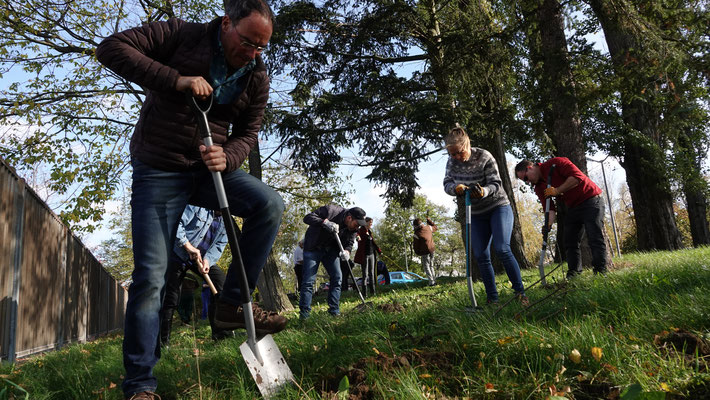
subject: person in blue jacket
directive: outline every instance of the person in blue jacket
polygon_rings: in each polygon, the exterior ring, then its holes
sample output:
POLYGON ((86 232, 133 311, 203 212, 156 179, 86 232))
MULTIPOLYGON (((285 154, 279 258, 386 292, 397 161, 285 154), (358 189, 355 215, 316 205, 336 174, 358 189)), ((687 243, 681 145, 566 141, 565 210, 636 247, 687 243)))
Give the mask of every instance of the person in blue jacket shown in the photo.
MULTIPOLYGON (((225 274, 216 264, 223 252, 228 241, 224 222, 220 212, 188 204, 184 211, 178 226, 176 238, 171 256, 166 278, 166 290, 160 314, 161 319, 160 334, 161 345, 169 345, 173 314, 178 305, 181 284, 188 270, 191 270, 201 277, 204 273, 208 274, 218 292, 221 292, 225 281, 225 274)), ((234 336, 233 331, 221 329, 214 325, 215 306, 214 295, 210 302, 208 315, 212 331, 212 339, 217 340, 234 336)))

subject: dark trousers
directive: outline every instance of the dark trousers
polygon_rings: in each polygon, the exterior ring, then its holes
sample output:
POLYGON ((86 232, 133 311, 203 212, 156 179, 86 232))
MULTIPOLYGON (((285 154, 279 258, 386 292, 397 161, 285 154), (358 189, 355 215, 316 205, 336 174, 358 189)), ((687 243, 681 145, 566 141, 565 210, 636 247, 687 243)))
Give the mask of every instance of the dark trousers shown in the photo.
POLYGON ((341 291, 345 291, 349 290, 349 285, 351 276, 349 267, 348 266, 347 262, 341 259, 340 262, 340 267, 342 278, 342 280, 341 291))
POLYGON ((303 278, 303 265, 302 263, 300 264, 295 264, 294 269, 295 274, 296 278, 296 293, 300 293, 301 282, 303 278))
MULTIPOLYGON (((180 260, 171 259, 166 278, 166 285, 165 294, 162 307, 160 311, 160 338, 161 344, 165 345, 169 344, 173 314, 178 305, 180 294, 180 288, 188 269, 202 276, 195 266, 192 262, 184 263, 180 260)), ((210 269, 208 274, 218 292, 221 292, 225 281, 225 274, 219 267, 214 266, 210 269)), ((224 331, 214 326, 215 303, 213 294, 208 309, 208 316, 212 330, 213 336, 224 331)))
POLYGON ((376 287, 377 277, 375 273, 376 267, 376 258, 374 254, 367 254, 365 257, 365 263, 361 265, 363 273, 364 295, 366 298, 369 294, 374 295, 376 294, 376 287))
POLYGON ((564 222, 565 226, 564 239, 568 264, 568 276, 573 276, 582 272, 580 244, 582 237, 583 227, 587 234, 587 238, 592 254, 592 264, 595 272, 606 272, 607 256, 607 252, 606 243, 603 236, 605 207, 601 196, 595 196, 568 210, 564 222))

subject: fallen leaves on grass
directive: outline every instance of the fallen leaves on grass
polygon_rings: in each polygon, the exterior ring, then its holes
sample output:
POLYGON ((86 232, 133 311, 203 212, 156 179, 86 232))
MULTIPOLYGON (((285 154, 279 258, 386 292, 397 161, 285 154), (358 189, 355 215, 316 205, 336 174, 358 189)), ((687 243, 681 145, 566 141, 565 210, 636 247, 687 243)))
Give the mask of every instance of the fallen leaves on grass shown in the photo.
POLYGON ((497 340, 497 343, 502 346, 510 343, 515 339, 511 336, 506 336, 508 337, 501 338, 497 340))
POLYGON ((598 362, 601 360, 603 353, 602 349, 599 347, 592 347, 591 350, 592 357, 598 362))
POLYGON ((486 383, 485 386, 485 392, 488 393, 497 392, 497 391, 492 383, 486 383))
POLYGON ((569 357, 575 364, 579 364, 581 361, 581 356, 580 352, 576 349, 573 349, 570 354, 569 357))

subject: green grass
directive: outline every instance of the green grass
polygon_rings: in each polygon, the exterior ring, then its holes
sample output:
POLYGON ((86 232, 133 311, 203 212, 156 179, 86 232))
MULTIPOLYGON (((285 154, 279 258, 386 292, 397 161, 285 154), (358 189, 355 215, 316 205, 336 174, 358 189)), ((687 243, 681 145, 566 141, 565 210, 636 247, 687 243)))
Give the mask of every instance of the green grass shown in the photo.
MULTIPOLYGON (((397 399, 435 398, 544 399, 551 395, 551 386, 568 399, 615 398, 628 389, 625 399, 637 398, 630 393, 642 389, 647 397, 696 399, 710 396, 709 358, 660 348, 654 341, 656 335, 662 337, 680 329, 710 340, 710 248, 628 255, 614 261, 621 267, 602 279, 587 272, 558 292, 525 312, 514 301, 494 316, 495 308, 485 307, 481 313, 469 314, 463 310, 470 305, 465 281, 442 278, 437 286, 392 286, 367 301, 373 301, 375 308, 362 312, 355 308, 361 303, 354 292, 346 292, 341 300, 342 318, 331 318, 326 312, 325 297, 318 295, 311 319, 299 322, 296 312, 289 314, 290 324, 286 331, 273 336, 298 382, 281 393, 280 398, 332 398, 347 374, 350 398, 397 399), (397 303, 403 311, 385 312, 378 306, 397 303), (582 355, 578 365, 569 358, 574 348, 582 355), (600 361, 591 356, 595 346, 603 351, 600 361)), ((120 399, 122 375, 121 336, 111 336, 91 343, 75 345, 13 365, 3 364, 0 368, 0 398, 25 398, 20 387, 28 392, 31 399, 120 399)), ((216 343, 209 340, 209 325, 200 322, 194 339, 191 327, 181 326, 173 330, 173 345, 165 351, 154 372, 159 381, 158 392, 166 399, 246 399, 259 397, 258 390, 242 360, 238 347, 246 338, 242 336, 216 343), (194 346, 201 351, 199 358, 194 357, 194 346)), ((512 290, 505 276, 497 276, 501 300, 512 297, 512 290)), ((554 292, 537 286, 527 292, 533 303, 554 292)), ((537 280, 536 270, 523 271, 526 286, 537 280)), ((486 300, 481 282, 474 284, 479 301, 486 300)), ((551 281, 562 278, 564 265, 551 281)))

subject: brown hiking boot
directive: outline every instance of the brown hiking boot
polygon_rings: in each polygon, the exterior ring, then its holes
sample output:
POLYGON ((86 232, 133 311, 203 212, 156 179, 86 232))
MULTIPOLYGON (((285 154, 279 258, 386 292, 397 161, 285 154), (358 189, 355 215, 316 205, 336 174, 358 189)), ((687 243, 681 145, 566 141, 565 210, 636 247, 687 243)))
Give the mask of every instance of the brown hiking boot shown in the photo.
POLYGON ((126 397, 127 400, 161 400, 160 396, 153 392, 149 391, 144 391, 142 392, 136 393, 129 397, 126 397))
MULTIPOLYGON (((216 304, 214 323, 216 327, 227 330, 242 329, 246 328, 242 306, 237 306, 218 300, 216 304)), ((284 329, 287 323, 287 319, 279 314, 261 309, 257 304, 252 303, 252 309, 254 317, 255 332, 261 335, 277 333, 284 329)))

